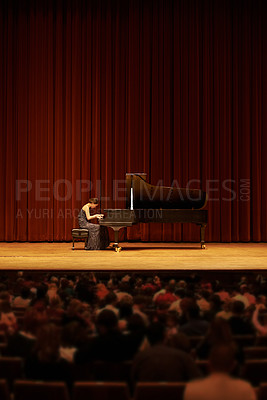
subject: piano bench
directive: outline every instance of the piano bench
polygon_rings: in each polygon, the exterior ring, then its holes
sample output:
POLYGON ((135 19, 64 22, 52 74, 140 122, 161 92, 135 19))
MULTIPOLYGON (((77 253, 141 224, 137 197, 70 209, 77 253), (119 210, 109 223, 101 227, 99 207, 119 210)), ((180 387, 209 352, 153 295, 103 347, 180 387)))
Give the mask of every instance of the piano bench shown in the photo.
POLYGON ((89 235, 89 231, 86 229, 85 229, 76 228, 72 229, 72 239, 73 243, 72 250, 74 250, 74 241, 77 240, 84 240, 85 242, 85 248, 86 246, 87 240, 89 235))

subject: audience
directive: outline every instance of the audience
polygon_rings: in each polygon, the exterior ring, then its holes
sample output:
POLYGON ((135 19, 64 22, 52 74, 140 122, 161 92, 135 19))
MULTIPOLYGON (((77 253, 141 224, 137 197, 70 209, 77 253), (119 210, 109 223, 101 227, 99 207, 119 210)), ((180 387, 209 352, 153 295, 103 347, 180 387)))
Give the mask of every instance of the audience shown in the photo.
POLYGON ((132 349, 130 345, 133 343, 130 339, 128 335, 123 334, 118 327, 118 319, 114 312, 108 309, 104 309, 97 315, 96 324, 97 331, 95 335, 89 338, 86 344, 82 348, 78 349, 75 355, 75 362, 80 363, 86 363, 97 360, 113 362, 119 362, 130 359, 132 355, 137 349, 132 349))
POLYGON ((47 316, 44 314, 40 314, 35 308, 30 308, 25 311, 25 314, 23 320, 22 328, 18 330, 13 334, 8 336, 8 340, 7 344, 6 353, 7 356, 12 356, 26 358, 31 352, 36 342, 36 335, 37 331, 43 324, 47 322, 47 316))
POLYGON ((209 322, 200 318, 200 313, 199 306, 196 304, 191 304, 187 309, 185 313, 185 314, 187 321, 185 324, 180 327, 180 332, 182 332, 190 336, 203 336, 206 332, 209 326, 209 322))
POLYGON ((239 300, 235 300, 232 304, 232 315, 229 319, 228 322, 230 326, 233 335, 240 335, 253 334, 254 332, 253 325, 252 327, 251 321, 246 320, 245 317, 244 313, 245 307, 243 302, 239 300))
POLYGON ((186 382, 201 375, 200 373, 191 357, 183 351, 168 346, 164 344, 165 338, 165 327, 159 323, 152 323, 147 330, 147 334, 151 347, 137 354, 133 360, 132 373, 132 378, 134 382, 143 381, 179 381, 186 382))
POLYGON ((147 298, 143 295, 138 295, 134 297, 133 302, 133 308, 132 306, 133 314, 139 315, 142 319, 146 327, 147 326, 149 325, 149 319, 147 315, 143 312, 146 306, 147 298))
POLYGON ((170 311, 176 311, 180 316, 182 312, 180 305, 180 304, 182 300, 185 296, 185 290, 183 288, 179 287, 178 287, 175 292, 176 300, 173 302, 171 304, 169 308, 170 311))
POLYGON ((237 363, 235 371, 236 374, 239 373, 240 367, 244 361, 244 355, 242 349, 239 344, 235 342, 232 334, 231 329, 227 321, 223 319, 219 318, 215 318, 211 323, 207 332, 205 336, 197 345, 195 349, 196 354, 199 359, 208 359, 210 351, 214 347, 222 345, 226 345, 231 346, 234 352, 235 358, 237 363))
POLYGON ((263 325, 259 322, 258 318, 259 316, 259 312, 262 310, 261 305, 262 304, 257 304, 253 313, 252 320, 253 325, 257 333, 262 336, 266 336, 267 334, 267 324, 263 325))
POLYGON ((105 305, 104 307, 97 310, 97 314, 101 313, 104 310, 108 310, 112 311, 115 315, 117 317, 119 317, 119 310, 116 306, 118 302, 118 300, 117 295, 113 292, 109 292, 105 297, 105 305))
POLYGON ((0 329, 6 332, 11 335, 15 333, 17 329, 17 320, 15 315, 11 308, 8 293, 6 293, 6 297, 4 293, 3 292, 0 301, 0 329))
POLYGON ((61 358, 60 353, 60 328, 50 322, 40 327, 37 333, 36 340, 31 353, 25 358, 25 374, 26 378, 30 379, 54 381, 65 381, 70 383, 71 379, 67 361, 61 358))
POLYGON ((221 344, 212 348, 209 357, 210 375, 204 378, 188 383, 184 393, 184 400, 256 400, 255 391, 249 383, 243 380, 231 377, 231 372, 235 366, 235 355, 233 347, 226 344, 221 344))
MULTIPOLYGON (((94 365, 98 362, 113 365, 133 361, 132 376, 134 382, 148 380, 187 381, 200 375, 192 356, 202 360, 207 359, 212 348, 226 346, 230 347, 239 366, 244 362, 242 347, 236 340, 236 335, 267 335, 267 330, 264 320, 258 317, 266 310, 267 285, 264 277, 255 279, 243 277, 238 284, 230 280, 224 282, 203 280, 195 273, 177 280, 150 275, 147 279, 141 275, 112 273, 110 277, 91 273, 41 275, 24 276, 22 272, 13 278, 2 275, 0 287, 0 329, 6 337, 7 345, 1 347, 2 355, 22 357, 25 361, 24 376, 33 379, 55 379, 72 380, 69 374, 72 368, 84 368, 88 365, 93 365, 91 372, 94 380, 94 365)), ((232 382, 228 370, 223 372, 224 380, 228 382, 231 389, 232 382)), ((217 367, 210 358, 211 367, 216 371, 217 367)), ((212 381, 216 380, 212 372, 212 381)))
POLYGON ((30 288, 26 286, 22 286, 21 291, 19 296, 17 296, 13 299, 12 306, 12 307, 21 308, 23 309, 28 307, 30 305, 31 299, 31 293, 30 288))

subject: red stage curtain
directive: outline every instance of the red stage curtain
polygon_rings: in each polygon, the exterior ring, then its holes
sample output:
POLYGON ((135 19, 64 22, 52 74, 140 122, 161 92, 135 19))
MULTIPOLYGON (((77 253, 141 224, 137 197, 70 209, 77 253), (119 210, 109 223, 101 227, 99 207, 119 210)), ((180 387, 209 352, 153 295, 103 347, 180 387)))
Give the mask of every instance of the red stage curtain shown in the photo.
MULTIPOLYGON (((267 58, 266 0, 150 0, 93 0, 19 0, 4 0, 0 9, 0 72, 1 92, 0 103, 1 145, 0 198, 0 241, 39 241, 70 240, 72 227, 76 225, 77 212, 90 196, 102 196, 102 207, 118 208, 124 207, 123 192, 117 190, 113 180, 118 180, 122 189, 125 172, 147 172, 149 181, 154 184, 200 187, 209 193, 207 241, 267 241, 267 199, 267 58)), ((195 226, 158 224, 135 227, 127 232, 127 238, 133 240, 198 241, 199 231, 195 226)))

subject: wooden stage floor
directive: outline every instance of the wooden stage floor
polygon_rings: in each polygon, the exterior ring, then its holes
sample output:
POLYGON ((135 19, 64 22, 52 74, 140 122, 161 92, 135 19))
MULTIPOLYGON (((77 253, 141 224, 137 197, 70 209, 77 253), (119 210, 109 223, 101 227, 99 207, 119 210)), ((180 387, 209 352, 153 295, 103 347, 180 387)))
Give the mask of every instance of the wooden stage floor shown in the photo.
POLYGON ((229 244, 215 243, 208 243, 206 250, 201 250, 199 244, 195 243, 122 243, 123 250, 118 253, 111 249, 99 251, 85 251, 82 243, 75 243, 76 250, 72 251, 72 243, 2 243, 0 245, 0 270, 101 270, 105 271, 112 270, 125 270, 132 271, 141 270, 247 270, 267 269, 267 243, 233 243, 229 244))

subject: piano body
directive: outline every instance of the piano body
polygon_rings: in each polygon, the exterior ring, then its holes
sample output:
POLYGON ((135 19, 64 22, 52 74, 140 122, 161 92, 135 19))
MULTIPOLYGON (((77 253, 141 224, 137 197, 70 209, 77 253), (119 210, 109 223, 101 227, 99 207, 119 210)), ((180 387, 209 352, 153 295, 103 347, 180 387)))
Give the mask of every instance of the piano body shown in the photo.
POLYGON ((205 249, 205 230, 208 219, 208 211, 202 209, 206 206, 207 198, 206 193, 198 189, 180 188, 176 187, 156 186, 150 184, 146 182, 146 173, 128 173, 126 176, 126 209, 108 209, 104 210, 106 216, 98 222, 104 226, 111 227, 114 231, 115 236, 114 249, 118 252, 122 249, 119 246, 118 233, 121 228, 133 226, 138 223, 177 223, 194 223, 200 226, 200 236, 201 248, 205 249))

